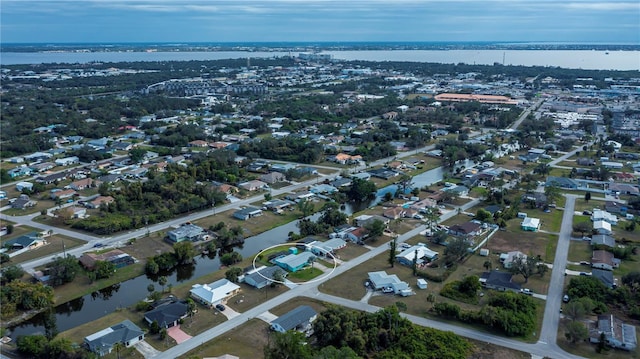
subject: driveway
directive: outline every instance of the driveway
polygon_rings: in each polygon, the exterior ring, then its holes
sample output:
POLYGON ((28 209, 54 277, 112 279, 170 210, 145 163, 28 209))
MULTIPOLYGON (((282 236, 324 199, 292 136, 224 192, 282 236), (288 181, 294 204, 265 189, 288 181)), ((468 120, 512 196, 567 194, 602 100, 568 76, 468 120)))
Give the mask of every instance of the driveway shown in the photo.
POLYGON ((153 357, 157 355, 162 352, 157 350, 150 345, 145 341, 143 340, 144 341, 137 342, 134 346, 143 356, 145 358, 149 358, 153 357))
MULTIPOLYGON (((240 315, 240 313, 236 311, 227 305, 224 311, 218 311, 221 313, 226 316, 229 320, 234 318, 240 315)), ((216 310, 218 309, 214 309, 212 310, 216 310)))
POLYGON ((193 337, 181 330, 180 325, 175 326, 167 329, 167 334, 172 338, 179 344, 193 337))
POLYGON ((267 323, 271 323, 274 320, 278 318, 277 316, 272 313, 268 311, 267 311, 258 315, 256 318, 262 320, 267 323))

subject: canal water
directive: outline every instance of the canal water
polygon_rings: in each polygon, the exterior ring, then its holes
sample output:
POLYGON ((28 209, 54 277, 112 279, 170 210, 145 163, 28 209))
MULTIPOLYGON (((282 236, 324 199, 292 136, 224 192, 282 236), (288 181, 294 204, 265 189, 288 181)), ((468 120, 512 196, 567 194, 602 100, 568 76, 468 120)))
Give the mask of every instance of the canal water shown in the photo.
MULTIPOLYGON (((162 288, 154 281, 158 278, 151 278, 144 275, 117 284, 57 306, 54 313, 40 314, 25 322, 11 328, 11 336, 14 340, 21 335, 29 335, 45 332, 45 323, 55 322, 57 331, 61 332, 94 320, 111 313, 120 308, 130 307, 148 295, 147 286, 153 283, 157 291, 162 288)), ((244 257, 249 257, 268 247, 286 242, 289 232, 299 233, 297 220, 246 239, 242 247, 234 249, 244 257)), ((210 258, 204 255, 196 257, 196 264, 189 266, 183 266, 167 274, 168 284, 177 285, 192 278, 196 278, 220 269, 220 264, 218 256, 210 258)), ((395 194, 398 189, 398 185, 392 184, 379 190, 371 201, 360 203, 348 203, 342 209, 346 214, 350 215, 379 203, 387 192, 395 194)), ((439 167, 415 176, 412 181, 412 186, 420 188, 443 180, 445 171, 439 167)), ((316 221, 320 214, 315 214, 311 219, 316 221)))

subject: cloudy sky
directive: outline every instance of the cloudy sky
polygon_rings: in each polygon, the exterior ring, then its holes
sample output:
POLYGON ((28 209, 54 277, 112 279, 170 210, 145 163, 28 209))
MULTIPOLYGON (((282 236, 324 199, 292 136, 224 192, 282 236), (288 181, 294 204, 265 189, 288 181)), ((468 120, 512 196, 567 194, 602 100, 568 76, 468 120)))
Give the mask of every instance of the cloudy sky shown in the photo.
POLYGON ((0 40, 4 43, 27 42, 33 43, 56 42, 267 42, 287 41, 296 42, 343 41, 497 41, 623 43, 640 44, 640 1, 588 0, 297 0, 5 0, 0 1, 0 40))

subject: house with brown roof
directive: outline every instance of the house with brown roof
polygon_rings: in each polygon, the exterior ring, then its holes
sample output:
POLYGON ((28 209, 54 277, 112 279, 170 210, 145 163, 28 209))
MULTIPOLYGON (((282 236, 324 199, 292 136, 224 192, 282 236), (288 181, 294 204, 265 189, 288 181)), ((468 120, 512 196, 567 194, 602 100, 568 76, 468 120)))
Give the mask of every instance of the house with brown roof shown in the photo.
POLYGON ((401 207, 394 207, 387 209, 382 213, 385 218, 396 219, 402 218, 404 215, 405 209, 401 207))
POLYGON ((261 189, 268 188, 268 186, 265 182, 257 180, 254 180, 250 181, 238 184, 238 188, 239 187, 248 191, 256 191, 261 189))
POLYGON ((105 261, 114 264, 116 268, 120 268, 134 263, 135 261, 133 257, 126 253, 118 249, 115 249, 108 252, 100 254, 87 252, 82 255, 79 259, 80 263, 88 270, 93 270, 95 266, 98 261, 105 261))
POLYGON ((612 270, 619 266, 620 260, 614 257, 612 253, 605 250, 594 250, 592 255, 591 264, 592 268, 597 268, 607 270, 612 270))
POLYGON ((99 208, 103 205, 108 205, 115 202, 115 199, 111 196, 99 196, 93 200, 86 203, 86 206, 89 208, 95 209, 99 208))
POLYGON ((69 190, 60 190, 53 192, 50 195, 51 200, 71 198, 78 193, 76 191, 72 189, 67 189, 69 190))
POLYGON ((99 186, 101 182, 93 179, 91 178, 85 178, 72 182, 69 186, 69 188, 78 191, 93 187, 97 187, 99 186))
POLYGON ((190 147, 208 147, 209 145, 207 141, 201 140, 195 140, 188 143, 189 148, 190 147))
POLYGON ((479 235, 482 230, 481 225, 470 221, 468 222, 454 225, 449 228, 449 234, 457 236, 469 237, 479 235))
POLYGON ((216 186, 213 187, 217 190, 223 193, 228 194, 234 194, 239 192, 239 189, 236 187, 232 185, 226 184, 220 184, 216 186))

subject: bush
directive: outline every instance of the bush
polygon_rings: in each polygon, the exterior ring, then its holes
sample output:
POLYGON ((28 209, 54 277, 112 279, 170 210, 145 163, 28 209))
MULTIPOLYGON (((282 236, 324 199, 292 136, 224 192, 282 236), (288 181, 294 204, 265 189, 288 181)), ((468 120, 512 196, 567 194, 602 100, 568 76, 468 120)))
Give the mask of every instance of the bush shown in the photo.
POLYGON ((138 302, 137 302, 135 306, 136 311, 141 312, 145 312, 151 309, 151 304, 143 300, 142 300, 138 302))

